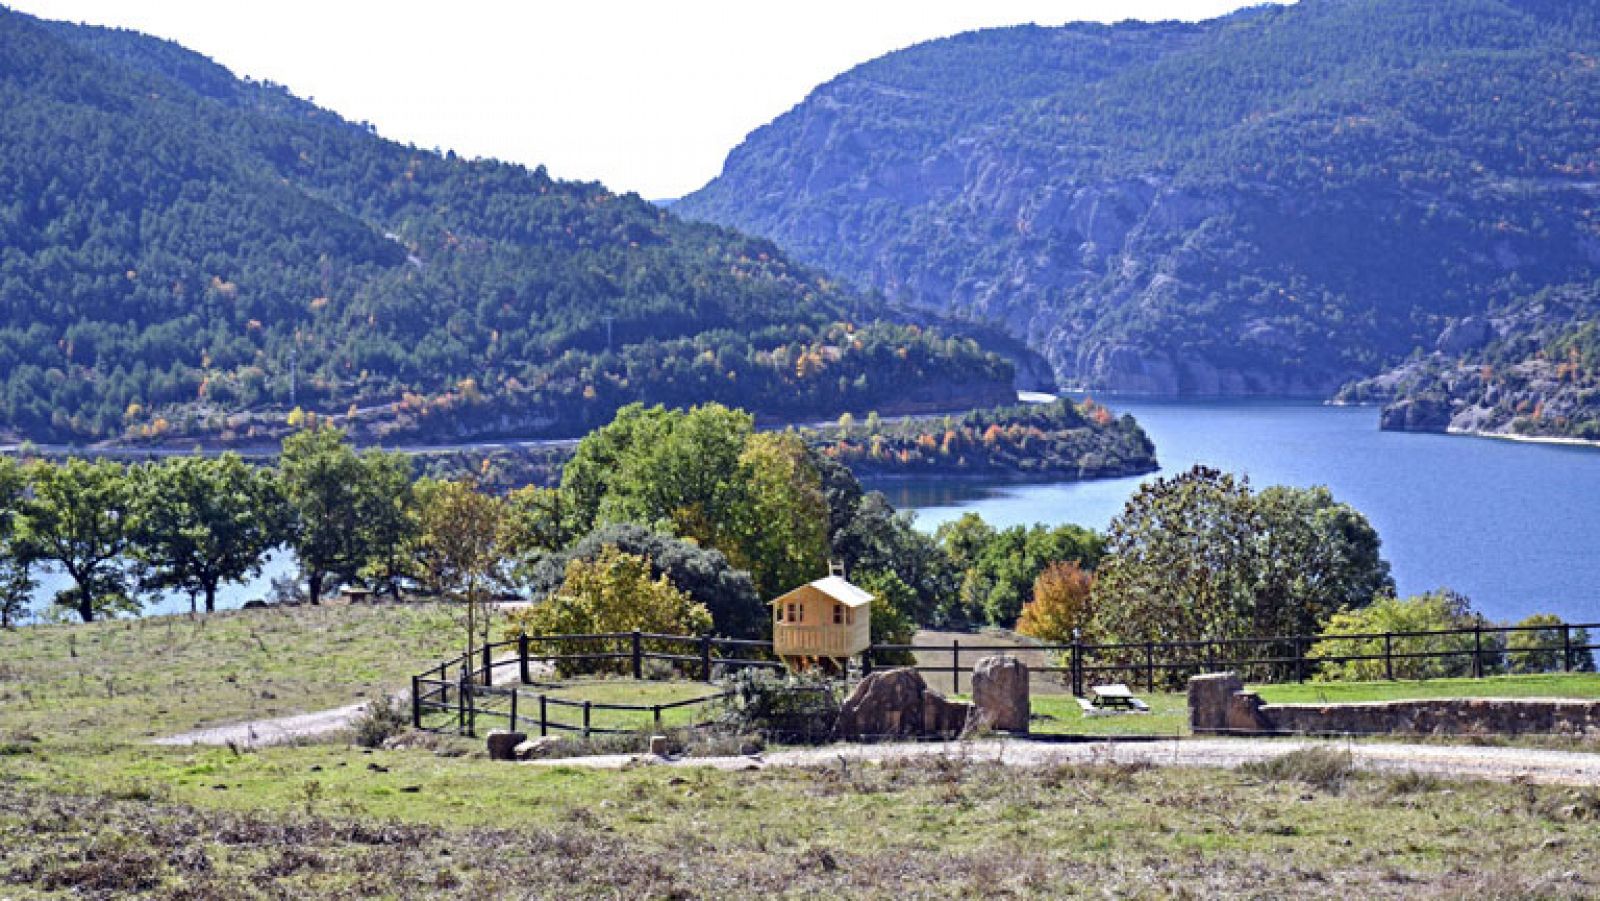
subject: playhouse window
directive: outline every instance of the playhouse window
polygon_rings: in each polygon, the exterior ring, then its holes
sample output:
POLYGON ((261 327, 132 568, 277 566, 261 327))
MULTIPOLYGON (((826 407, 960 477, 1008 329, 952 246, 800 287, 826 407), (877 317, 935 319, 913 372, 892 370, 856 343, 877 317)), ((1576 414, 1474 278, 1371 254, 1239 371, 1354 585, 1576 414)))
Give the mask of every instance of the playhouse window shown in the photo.
POLYGON ((841 625, 845 623, 845 608, 841 605, 835 604, 833 610, 833 624, 837 625, 841 625))
POLYGON ((786 619, 788 622, 792 622, 796 621, 795 612, 795 605, 789 602, 786 606, 786 619))

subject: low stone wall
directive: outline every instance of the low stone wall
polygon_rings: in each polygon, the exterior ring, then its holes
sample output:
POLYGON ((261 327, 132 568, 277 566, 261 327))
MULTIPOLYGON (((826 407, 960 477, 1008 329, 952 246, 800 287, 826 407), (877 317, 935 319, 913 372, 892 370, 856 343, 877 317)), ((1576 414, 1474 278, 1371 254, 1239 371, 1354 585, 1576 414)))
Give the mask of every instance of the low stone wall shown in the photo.
POLYGON ((1247 692, 1234 672, 1197 676, 1189 681, 1190 729, 1197 734, 1336 734, 1501 735, 1535 734, 1600 735, 1600 700, 1457 698, 1333 704, 1266 704, 1253 692, 1247 692))

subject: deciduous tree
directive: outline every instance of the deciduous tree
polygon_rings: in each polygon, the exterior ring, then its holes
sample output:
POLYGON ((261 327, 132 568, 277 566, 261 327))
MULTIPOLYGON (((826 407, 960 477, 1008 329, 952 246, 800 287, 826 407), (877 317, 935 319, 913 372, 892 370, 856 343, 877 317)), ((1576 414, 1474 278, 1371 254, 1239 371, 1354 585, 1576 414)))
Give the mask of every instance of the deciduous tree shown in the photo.
MULTIPOLYGON (((608 547, 595 560, 574 559, 568 563, 565 579, 556 593, 544 602, 507 616, 512 634, 547 635, 639 631, 678 635, 702 635, 712 628, 712 617, 706 608, 672 585, 665 575, 652 578, 649 560, 608 547)), ((563 672, 590 671, 614 668, 607 663, 562 661, 563 672)))
POLYGON ((133 530, 133 554, 146 566, 148 586, 160 589, 176 589, 203 596, 206 612, 213 612, 218 586, 258 576, 267 554, 288 537, 288 510, 271 471, 252 468, 232 453, 217 458, 177 457, 139 469, 133 530))
POLYGON ((1093 615, 1093 572, 1082 569, 1077 561, 1051 563, 1039 575, 1032 588, 1032 599, 1023 608, 1016 625, 1019 633, 1050 643, 1065 643, 1073 641, 1088 627, 1093 615))
POLYGON ((138 608, 139 603, 130 593, 126 554, 130 548, 130 528, 134 507, 134 493, 123 465, 107 461, 90 462, 75 458, 60 465, 37 463, 27 468, 31 496, 22 503, 22 534, 31 555, 57 563, 75 585, 57 600, 73 608, 85 623, 99 616, 138 608))

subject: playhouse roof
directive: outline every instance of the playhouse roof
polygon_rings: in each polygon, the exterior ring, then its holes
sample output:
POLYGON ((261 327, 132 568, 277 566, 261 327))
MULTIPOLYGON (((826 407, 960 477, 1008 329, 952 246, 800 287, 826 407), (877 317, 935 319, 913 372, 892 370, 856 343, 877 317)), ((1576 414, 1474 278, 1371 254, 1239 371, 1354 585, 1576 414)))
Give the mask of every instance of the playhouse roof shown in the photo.
POLYGON ((859 607, 869 604, 873 599, 873 595, 840 577, 831 575, 790 591, 768 603, 776 604, 784 601, 805 587, 810 587, 849 607, 859 607))

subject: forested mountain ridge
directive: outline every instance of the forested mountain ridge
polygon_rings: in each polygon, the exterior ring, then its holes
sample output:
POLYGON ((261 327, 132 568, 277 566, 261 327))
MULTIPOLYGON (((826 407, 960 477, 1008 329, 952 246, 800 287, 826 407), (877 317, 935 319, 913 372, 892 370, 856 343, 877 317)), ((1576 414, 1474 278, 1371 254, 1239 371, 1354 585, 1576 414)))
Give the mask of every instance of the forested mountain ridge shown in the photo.
POLYGON ((293 406, 338 421, 366 439, 581 434, 625 403, 725 401, 770 417, 833 415, 844 409, 937 409, 1009 400, 1012 367, 970 340, 925 328, 876 321, 881 303, 787 260, 772 243, 716 226, 685 222, 637 197, 491 160, 468 160, 398 145, 268 83, 247 82, 176 44, 127 32, 41 21, 0 8, 0 436, 66 441, 113 438, 252 441, 281 435, 293 406))
POLYGON ((800 258, 882 290, 894 299, 1005 325, 1047 356, 1063 382, 1079 388, 1169 394, 1331 394, 1339 385, 1434 344, 1453 320, 1518 303, 1541 288, 1590 282, 1600 255, 1600 23, 1593 5, 1540 0, 1303 0, 1291 6, 1254 8, 1208 22, 1007 28, 970 33, 893 52, 832 80, 732 151, 720 176, 673 210, 769 236, 800 258))

